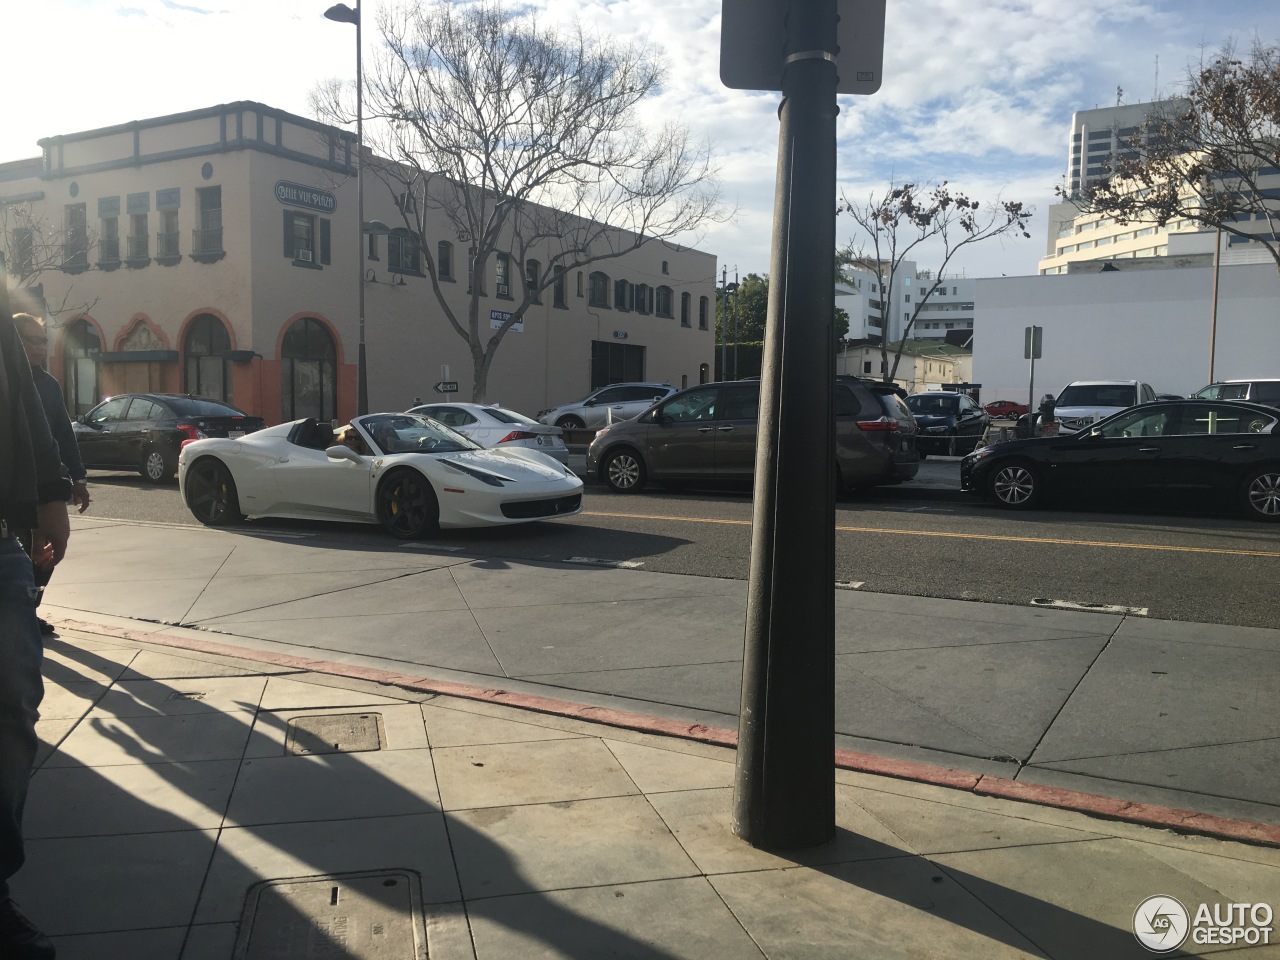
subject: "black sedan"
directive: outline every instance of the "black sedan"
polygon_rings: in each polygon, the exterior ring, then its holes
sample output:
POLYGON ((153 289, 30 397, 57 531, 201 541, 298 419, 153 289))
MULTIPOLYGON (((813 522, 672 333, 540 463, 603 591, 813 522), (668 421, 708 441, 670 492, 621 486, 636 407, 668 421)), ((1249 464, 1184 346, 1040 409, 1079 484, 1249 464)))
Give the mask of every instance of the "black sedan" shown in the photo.
POLYGON ((1108 417, 1089 428, 1068 436, 1031 438, 998 443, 974 451, 961 462, 961 489, 989 496, 997 505, 1017 510, 1038 506, 1048 495, 1074 493, 1109 499, 1135 495, 1173 494, 1192 497, 1198 504, 1225 494, 1253 519, 1280 522, 1280 410, 1254 403, 1190 400, 1144 403, 1108 417))
POLYGON ((213 437, 237 437, 264 427, 263 418, 248 415, 223 402, 196 395, 149 394, 119 394, 104 401, 73 423, 81 456, 86 469, 136 470, 153 483, 165 483, 176 475, 179 449, 184 441, 213 437))

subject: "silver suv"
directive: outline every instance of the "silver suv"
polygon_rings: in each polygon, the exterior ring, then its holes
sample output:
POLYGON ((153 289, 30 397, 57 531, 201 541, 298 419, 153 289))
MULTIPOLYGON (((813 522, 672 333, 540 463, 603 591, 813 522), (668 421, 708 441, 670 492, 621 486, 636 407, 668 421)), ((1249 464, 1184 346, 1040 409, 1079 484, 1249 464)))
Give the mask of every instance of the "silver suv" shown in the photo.
POLYGON ((563 429, 598 428, 638 416, 655 403, 676 392, 676 388, 667 383, 647 382, 615 383, 599 389, 581 400, 540 411, 535 418, 543 424, 553 424, 563 429))
POLYGON ((1060 434, 1067 435, 1090 427, 1095 421, 1138 404, 1156 401, 1156 393, 1150 385, 1134 380, 1098 380, 1094 381, 1075 381, 1067 385, 1056 399, 1055 416, 1060 425, 1060 434))

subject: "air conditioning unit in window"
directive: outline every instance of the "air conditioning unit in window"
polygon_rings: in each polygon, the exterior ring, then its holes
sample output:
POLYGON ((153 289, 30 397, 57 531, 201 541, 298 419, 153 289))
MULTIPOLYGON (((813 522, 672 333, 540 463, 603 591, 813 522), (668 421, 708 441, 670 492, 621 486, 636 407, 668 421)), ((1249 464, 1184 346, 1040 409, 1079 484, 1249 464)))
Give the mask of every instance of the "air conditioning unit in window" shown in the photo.
POLYGON ((496 288, 497 296, 504 297, 510 296, 510 288, 509 284, 497 283, 496 288))
POLYGON ((313 253, 311 250, 301 249, 296 251, 296 259, 300 261, 309 262, 313 262, 313 253))

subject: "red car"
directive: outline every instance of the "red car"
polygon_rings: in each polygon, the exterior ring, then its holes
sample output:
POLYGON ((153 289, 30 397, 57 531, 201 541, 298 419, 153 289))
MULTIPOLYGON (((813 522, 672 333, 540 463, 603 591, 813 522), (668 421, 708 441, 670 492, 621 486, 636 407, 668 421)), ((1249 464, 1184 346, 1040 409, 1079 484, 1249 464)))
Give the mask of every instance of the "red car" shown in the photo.
POLYGON ((1028 409, 1027 405, 1007 400, 998 400, 985 405, 984 409, 992 418, 1005 419, 1015 419, 1027 413, 1028 409))

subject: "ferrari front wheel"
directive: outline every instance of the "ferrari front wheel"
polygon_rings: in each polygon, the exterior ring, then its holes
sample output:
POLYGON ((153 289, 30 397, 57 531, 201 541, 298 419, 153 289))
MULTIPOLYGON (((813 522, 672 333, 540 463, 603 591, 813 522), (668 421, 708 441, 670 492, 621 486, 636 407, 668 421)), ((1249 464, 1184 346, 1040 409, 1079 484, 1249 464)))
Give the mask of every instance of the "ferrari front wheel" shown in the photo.
POLYGON ((237 489, 229 469, 220 461, 211 457, 205 457, 192 464, 187 473, 184 482, 185 499, 194 516, 203 524, 210 526, 224 526, 242 521, 245 517, 239 506, 237 489))
POLYGON ((435 494, 427 480, 417 471, 405 467, 389 472, 379 486, 377 494, 377 517, 384 530, 393 536, 406 540, 417 539, 439 532, 439 508, 435 494))

